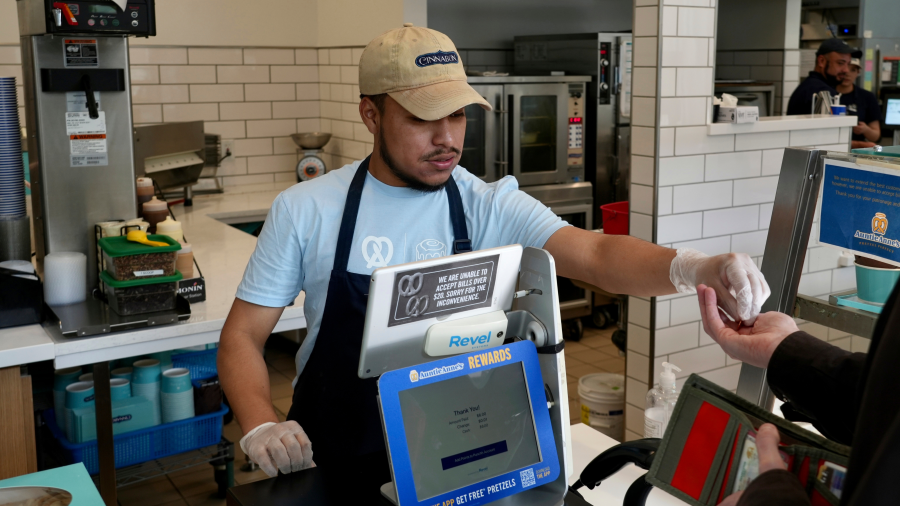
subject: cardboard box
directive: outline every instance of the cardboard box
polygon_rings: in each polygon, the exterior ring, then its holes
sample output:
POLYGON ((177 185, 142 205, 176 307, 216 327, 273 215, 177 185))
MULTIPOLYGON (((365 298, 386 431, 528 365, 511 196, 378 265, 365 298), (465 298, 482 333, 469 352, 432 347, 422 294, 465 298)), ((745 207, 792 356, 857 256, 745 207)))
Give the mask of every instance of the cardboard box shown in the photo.
POLYGON ((759 113, 758 106, 740 106, 732 107, 720 106, 718 112, 716 122, 721 123, 750 123, 759 121, 759 113))

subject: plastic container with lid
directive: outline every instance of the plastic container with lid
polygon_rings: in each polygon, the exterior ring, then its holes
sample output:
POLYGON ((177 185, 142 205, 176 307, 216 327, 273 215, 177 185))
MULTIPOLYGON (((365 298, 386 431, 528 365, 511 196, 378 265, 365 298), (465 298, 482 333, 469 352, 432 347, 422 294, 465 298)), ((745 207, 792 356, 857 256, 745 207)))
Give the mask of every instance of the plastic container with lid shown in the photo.
POLYGON ((181 248, 177 253, 176 264, 176 269, 181 272, 185 279, 189 279, 193 277, 193 257, 191 244, 187 243, 182 243, 181 248))
POLYGON ((624 415, 625 403, 625 379, 623 375, 610 373, 595 373, 579 377, 578 392, 581 404, 581 419, 583 423, 618 441, 624 441, 625 431, 624 415))
POLYGON ((160 222, 164 221, 168 215, 168 205, 166 201, 159 200, 154 196, 148 201, 142 204, 142 208, 141 217, 150 224, 149 225, 148 233, 155 234, 156 232, 156 225, 160 222))
POLYGON ((156 224, 156 233, 159 234, 168 236, 177 242, 183 242, 183 234, 181 222, 174 220, 171 216, 167 216, 164 220, 156 224))
POLYGON ((143 279, 138 279, 127 281, 119 281, 113 278, 107 271, 102 271, 99 277, 105 286, 105 290, 110 307, 118 314, 123 316, 175 309, 178 281, 182 279, 182 274, 176 271, 174 275, 161 278, 143 279))
POLYGON ((140 177, 136 179, 136 189, 138 212, 139 217, 142 213, 144 203, 150 201, 154 195, 153 180, 147 177, 140 177))
POLYGON ((149 246, 130 241, 124 236, 102 238, 99 242, 106 266, 106 270, 112 278, 118 281, 125 281, 137 279, 148 279, 172 276, 177 271, 175 266, 177 253, 181 248, 180 244, 165 235, 149 235, 148 239, 167 243, 169 246, 149 246))

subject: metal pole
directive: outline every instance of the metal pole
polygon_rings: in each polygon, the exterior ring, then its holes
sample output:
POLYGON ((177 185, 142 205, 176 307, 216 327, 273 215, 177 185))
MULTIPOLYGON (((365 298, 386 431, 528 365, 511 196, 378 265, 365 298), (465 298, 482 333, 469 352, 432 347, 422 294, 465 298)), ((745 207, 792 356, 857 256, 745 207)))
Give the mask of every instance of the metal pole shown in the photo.
MULTIPOLYGON (((808 148, 786 148, 784 154, 761 270, 773 293, 762 307, 762 312, 777 311, 792 315, 803 266, 817 201, 821 172, 820 166, 824 150, 808 148)), ((766 370, 744 363, 741 368, 737 394, 768 410, 772 409, 774 398, 766 382, 766 370)))
POLYGON ((99 490, 106 506, 117 506, 117 481, 116 476, 112 418, 110 382, 110 370, 107 362, 101 362, 93 365, 93 376, 94 384, 98 450, 99 470, 99 490))

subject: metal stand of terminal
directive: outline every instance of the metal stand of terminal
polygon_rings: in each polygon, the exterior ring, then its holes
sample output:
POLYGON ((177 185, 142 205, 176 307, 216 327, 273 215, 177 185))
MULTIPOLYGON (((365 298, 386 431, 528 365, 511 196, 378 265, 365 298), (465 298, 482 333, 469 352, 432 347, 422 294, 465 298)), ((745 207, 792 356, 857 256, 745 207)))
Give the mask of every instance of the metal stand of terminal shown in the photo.
MULTIPOLYGON (((826 300, 797 293, 817 205, 820 185, 826 158, 853 162, 859 155, 806 148, 787 148, 785 150, 761 269, 773 292, 762 308, 762 312, 777 311, 808 321, 870 339, 879 315, 835 304, 835 293, 826 300)), ((744 363, 741 369, 737 393, 746 399, 768 410, 772 410, 774 398, 766 382, 766 370, 744 363)), ((896 159, 884 161, 896 164, 896 159)))

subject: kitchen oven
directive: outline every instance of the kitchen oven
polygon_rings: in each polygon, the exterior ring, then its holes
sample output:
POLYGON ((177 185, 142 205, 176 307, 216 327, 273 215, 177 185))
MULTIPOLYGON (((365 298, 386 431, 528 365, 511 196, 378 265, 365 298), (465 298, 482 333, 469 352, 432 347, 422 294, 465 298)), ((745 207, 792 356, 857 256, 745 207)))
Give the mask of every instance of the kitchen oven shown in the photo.
POLYGON ((494 110, 488 113, 475 104, 466 108, 467 128, 460 165, 488 182, 495 181, 507 175, 514 175, 522 187, 538 185, 584 181, 584 158, 583 135, 587 77, 569 76, 506 76, 502 77, 469 77, 468 82, 492 104, 494 110))
MULTIPOLYGON (((545 204, 556 214, 573 226, 587 230, 593 230, 592 213, 593 209, 592 184, 585 182, 556 184, 521 187, 523 191, 545 204)), ((592 307, 591 294, 573 284, 568 278, 558 277, 557 281, 561 315, 563 320, 590 315, 592 307)))

